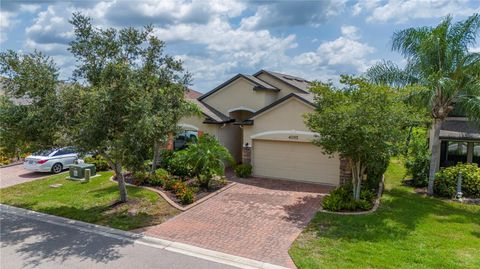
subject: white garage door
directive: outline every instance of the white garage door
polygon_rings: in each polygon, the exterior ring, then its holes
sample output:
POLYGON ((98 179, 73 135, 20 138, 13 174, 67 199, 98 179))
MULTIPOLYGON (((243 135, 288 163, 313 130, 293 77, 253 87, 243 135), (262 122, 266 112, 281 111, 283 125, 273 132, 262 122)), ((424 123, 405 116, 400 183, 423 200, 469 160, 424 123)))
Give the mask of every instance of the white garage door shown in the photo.
POLYGON ((338 157, 330 157, 323 154, 321 148, 310 143, 298 142, 277 141, 263 140, 254 140, 252 149, 253 153, 253 167, 255 176, 275 178, 290 179, 300 181, 304 181, 334 185, 338 185, 339 181, 339 174, 340 162, 338 157))

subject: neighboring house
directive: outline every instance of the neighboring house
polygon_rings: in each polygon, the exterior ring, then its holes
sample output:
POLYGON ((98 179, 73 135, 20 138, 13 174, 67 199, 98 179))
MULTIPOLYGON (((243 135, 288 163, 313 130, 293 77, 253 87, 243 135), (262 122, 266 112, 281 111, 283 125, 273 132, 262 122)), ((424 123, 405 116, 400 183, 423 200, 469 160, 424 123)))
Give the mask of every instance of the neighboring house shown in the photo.
POLYGON ((303 114, 314 111, 313 96, 309 91, 309 81, 301 78, 269 71, 262 70, 253 75, 237 75, 202 96, 196 97, 194 93, 189 93, 190 100, 198 105, 203 113, 203 117, 190 117, 181 119, 181 126, 187 130, 195 130, 214 135, 231 153, 238 163, 251 163, 253 167, 253 174, 260 177, 277 178, 319 183, 331 185, 337 185, 348 177, 350 172, 346 166, 346 162, 337 155, 331 156, 324 154, 321 148, 311 143, 317 134, 311 132, 305 125, 303 114))
POLYGON ((440 162, 440 167, 446 167, 454 165, 458 163, 476 163, 480 165, 480 129, 472 122, 468 120, 465 116, 460 113, 453 111, 450 117, 448 117, 441 127, 440 136, 441 143, 440 162))

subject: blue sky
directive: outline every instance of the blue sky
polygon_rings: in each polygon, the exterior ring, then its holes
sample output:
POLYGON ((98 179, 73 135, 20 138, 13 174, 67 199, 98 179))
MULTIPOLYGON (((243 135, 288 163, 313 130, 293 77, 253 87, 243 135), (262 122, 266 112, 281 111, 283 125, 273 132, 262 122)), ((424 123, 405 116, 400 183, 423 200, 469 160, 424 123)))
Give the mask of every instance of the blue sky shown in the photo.
MULTIPOLYGON (((39 50, 53 57, 60 69, 62 79, 69 79, 76 63, 67 50, 72 33, 68 20, 73 12, 79 11, 91 17, 98 27, 108 27, 140 26, 152 23, 155 27, 154 34, 166 42, 166 52, 183 60, 186 68, 193 76, 192 88, 205 93, 238 73, 252 74, 261 69, 283 72, 313 80, 337 80, 340 74, 361 74, 376 61, 387 59, 402 64, 402 57, 390 51, 390 38, 395 30, 426 25, 430 26, 438 24, 444 16, 451 14, 455 20, 460 20, 480 11, 480 0, 385 0, 347 1, 339 0, 303 1, 184 0, 148 1, 109 1, 56 1, 52 0, 26 1, 0 0, 0 46, 2 51, 9 49, 24 52, 39 50)), ((471 49, 479 51, 479 46, 471 49)))

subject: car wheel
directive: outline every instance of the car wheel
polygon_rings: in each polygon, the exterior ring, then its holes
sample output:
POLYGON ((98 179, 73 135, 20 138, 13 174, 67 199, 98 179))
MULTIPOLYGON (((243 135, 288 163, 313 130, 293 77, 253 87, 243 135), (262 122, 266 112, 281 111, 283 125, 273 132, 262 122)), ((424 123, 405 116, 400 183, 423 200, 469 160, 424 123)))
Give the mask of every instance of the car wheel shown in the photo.
POLYGON ((57 163, 53 165, 51 171, 53 172, 51 173, 57 174, 63 171, 63 167, 61 163, 57 163))

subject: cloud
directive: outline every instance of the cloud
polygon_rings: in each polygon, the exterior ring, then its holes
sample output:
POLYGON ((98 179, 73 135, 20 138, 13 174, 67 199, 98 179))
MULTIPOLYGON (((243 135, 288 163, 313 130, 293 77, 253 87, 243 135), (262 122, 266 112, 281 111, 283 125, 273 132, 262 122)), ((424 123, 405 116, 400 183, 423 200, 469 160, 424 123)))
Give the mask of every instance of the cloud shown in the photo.
POLYGON ((360 36, 356 27, 352 26, 342 26, 341 31, 342 35, 334 40, 321 43, 317 50, 303 53, 294 57, 293 62, 303 68, 322 69, 327 65, 330 69, 334 69, 341 73, 360 72, 365 72, 371 62, 366 58, 376 51, 375 49, 369 45, 360 41, 359 42, 360 36))
POLYGON ((480 46, 476 47, 473 47, 469 48, 469 52, 472 53, 480 53, 480 46))
POLYGON ((193 74, 195 83, 202 81, 201 87, 209 83, 218 83, 219 78, 226 78, 233 75, 240 68, 257 68, 266 66, 272 62, 285 62, 287 50, 297 47, 294 35, 289 35, 285 37, 275 37, 267 30, 247 30, 240 27, 234 27, 223 17, 217 17, 205 25, 193 24, 180 24, 156 28, 154 34, 169 44, 187 43, 191 45, 203 47, 204 55, 183 54, 181 58, 184 60, 186 68, 193 74))
POLYGON ((39 5, 33 4, 21 4, 17 2, 9 1, 2 2, 0 13, 0 43, 6 42, 7 38, 6 32, 14 27, 19 21, 17 17, 21 13, 27 12, 32 13, 39 9, 39 5))
POLYGON ((123 26, 124 25, 138 25, 154 24, 167 25, 183 23, 187 23, 206 24, 212 19, 219 15, 230 17, 234 17, 240 15, 246 7, 246 3, 232 0, 219 1, 209 0, 200 0, 186 1, 182 0, 162 1, 148 0, 146 1, 118 1, 111 4, 104 14, 104 19, 113 25, 123 26))
POLYGON ((242 27, 246 29, 256 29, 286 26, 291 26, 306 25, 315 26, 323 23, 331 17, 339 14, 343 9, 346 1, 324 0, 322 1, 306 1, 296 2, 292 1, 276 2, 262 2, 258 7, 255 14, 249 17, 243 18, 241 22, 242 27))
POLYGON ((45 11, 40 12, 32 25, 26 28, 26 32, 28 41, 34 42, 38 44, 66 44, 70 41, 73 36, 73 32, 71 31, 71 27, 68 21, 68 19, 58 14, 62 14, 64 12, 58 12, 59 8, 64 9, 64 7, 53 6, 49 6, 45 11))
POLYGON ((467 16, 480 11, 480 7, 474 8, 468 7, 470 0, 402 0, 390 0, 386 2, 382 2, 377 0, 359 1, 353 8, 353 14, 358 15, 362 13, 371 14, 365 19, 369 22, 385 22, 392 21, 396 23, 404 23, 412 19, 424 19, 444 17, 450 14, 454 16, 467 16))
POLYGON ((341 32, 343 37, 344 36, 350 39, 355 40, 359 39, 360 37, 359 33, 359 29, 357 28, 358 27, 345 25, 341 27, 341 32))

